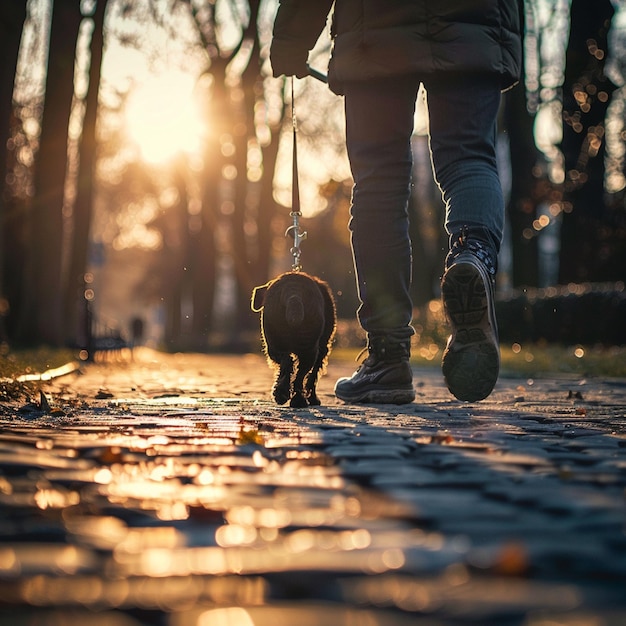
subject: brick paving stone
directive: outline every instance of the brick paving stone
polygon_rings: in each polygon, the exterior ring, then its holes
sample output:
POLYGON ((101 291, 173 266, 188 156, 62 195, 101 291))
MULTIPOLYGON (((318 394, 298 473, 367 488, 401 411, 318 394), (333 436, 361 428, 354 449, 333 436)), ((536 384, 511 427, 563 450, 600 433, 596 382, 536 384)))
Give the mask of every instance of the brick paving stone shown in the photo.
POLYGON ((335 400, 332 390, 336 377, 352 373, 355 364, 332 360, 318 388, 324 406, 299 409, 275 406, 270 396, 273 374, 260 355, 164 355, 140 349, 133 360, 92 365, 44 384, 50 411, 42 411, 37 398, 25 406, 0 405, 0 623, 91 624, 98 626, 319 626, 420 626, 613 626, 626 623, 626 381, 549 377, 531 380, 502 377, 489 399, 480 403, 461 403, 450 396, 437 370, 415 371, 416 401, 409 405, 353 406, 335 400))

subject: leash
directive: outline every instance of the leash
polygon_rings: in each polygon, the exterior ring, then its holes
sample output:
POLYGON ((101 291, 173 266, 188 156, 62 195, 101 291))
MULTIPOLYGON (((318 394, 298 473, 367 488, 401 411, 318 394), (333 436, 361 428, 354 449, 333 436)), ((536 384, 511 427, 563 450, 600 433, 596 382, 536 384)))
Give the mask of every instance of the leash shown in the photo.
POLYGON ((292 267, 292 271, 299 272, 302 268, 300 259, 301 255, 300 245, 307 237, 307 232, 300 230, 299 220, 302 215, 300 208, 300 200, 298 176, 297 149, 297 123, 295 109, 294 84, 294 79, 292 76, 291 83, 291 103, 292 119, 293 141, 292 174, 292 209, 290 213, 293 223, 285 232, 285 237, 292 233, 294 240, 293 246, 291 247, 290 252, 293 258, 292 267))
MULTIPOLYGON (((292 225, 288 227, 285 233, 285 238, 293 232, 294 243, 290 250, 293 259, 292 270, 298 272, 302 270, 300 245, 307 237, 307 231, 300 231, 300 227, 299 220, 302 215, 300 208, 300 200, 298 176, 297 149, 297 121, 295 109, 295 104, 294 83, 295 79, 292 75, 291 80, 291 102, 292 124, 293 137, 292 178, 292 209, 290 213, 292 220, 292 225)), ((322 82, 327 83, 327 76, 307 65, 309 75, 322 82)))

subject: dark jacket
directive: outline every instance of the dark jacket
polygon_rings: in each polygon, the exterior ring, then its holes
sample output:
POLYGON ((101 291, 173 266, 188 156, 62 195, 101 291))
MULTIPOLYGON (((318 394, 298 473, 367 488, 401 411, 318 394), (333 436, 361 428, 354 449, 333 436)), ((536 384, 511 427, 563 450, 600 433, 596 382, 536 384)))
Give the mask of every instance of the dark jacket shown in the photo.
MULTIPOLYGON (((511 87, 519 79, 521 60, 521 44, 518 0, 335 0, 331 31, 333 46, 328 72, 330 87, 341 94, 343 82, 412 73, 427 77, 444 73, 469 73, 498 75, 503 89, 511 87)), ((283 60, 301 59, 303 64, 323 29, 333 0, 281 0, 275 22, 271 56, 275 74, 286 73, 280 69, 283 60)))

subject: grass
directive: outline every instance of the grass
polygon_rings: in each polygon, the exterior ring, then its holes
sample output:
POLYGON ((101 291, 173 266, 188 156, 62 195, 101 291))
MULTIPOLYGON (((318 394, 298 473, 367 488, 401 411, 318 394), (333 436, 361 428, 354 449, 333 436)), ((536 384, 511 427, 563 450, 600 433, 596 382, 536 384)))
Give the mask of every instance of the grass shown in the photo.
MULTIPOLYGON (((552 344, 501 345, 501 373, 508 376, 535 377, 554 375, 564 375, 584 377, 626 378, 626 346, 560 346, 552 344)), ((0 354, 0 401, 26 400, 32 397, 39 387, 37 382, 19 382, 14 379, 24 374, 45 372, 77 359, 77 352, 67 349, 40 349, 5 351, 0 354)), ((421 329, 419 340, 414 342, 411 361, 415 368, 439 368, 444 345, 444 335, 439 328, 430 327, 428 332, 421 329)), ((350 345, 336 345, 330 358, 355 361, 360 350, 354 345, 364 345, 360 338, 352 337, 353 341, 350 345)))
POLYGON ((514 344, 511 346, 501 346, 502 368, 503 373, 508 373, 527 376, 536 376, 552 374, 562 374, 589 377, 626 377, 626 347, 622 346, 605 347, 601 346, 571 346, 565 347, 553 345, 541 345, 533 344, 525 346, 514 344))
MULTIPOLYGON (((544 342, 523 344, 515 343, 509 344, 501 343, 501 372, 506 375, 530 377, 536 377, 544 375, 568 375, 590 377, 626 377, 626 346, 584 346, 580 345, 566 346, 544 342)), ((449 332, 440 302, 433 301, 415 313, 414 324, 416 331, 417 344, 412 352, 415 364, 425 366, 431 364, 439 365, 449 332)))
POLYGON ((77 355, 76 351, 68 349, 36 348, 38 349, 27 349, 11 351, 5 350, 0 356, 0 378, 10 377, 13 378, 23 374, 36 373, 42 373, 50 369, 53 369, 71 361, 77 360, 77 355))
POLYGON ((45 348, 14 350, 5 349, 0 352, 0 401, 19 400, 29 399, 38 387, 38 383, 34 381, 26 382, 17 381, 17 377, 27 374, 40 374, 63 365, 69 362, 77 360, 77 353, 69 349, 57 349, 45 348))
MULTIPOLYGON (((554 375, 567 375, 585 377, 626 378, 626 347, 586 347, 582 346, 568 347, 530 344, 525 346, 509 346, 501 345, 501 373, 508 376, 535 377, 554 375)), ((410 362, 417 368, 439 368, 444 346, 430 343, 414 345, 410 362)), ((356 360, 360 350, 353 348, 340 348, 333 351, 331 358, 350 360, 356 360)))
MULTIPOLYGON (((583 377, 626 377, 626 346, 565 346, 547 343, 509 344, 501 343, 501 374, 511 376, 535 377, 551 375, 567 375, 583 377)), ((439 302, 434 301, 429 306, 415 312, 413 323, 416 333, 413 339, 411 362, 416 367, 439 367, 449 332, 439 302)), ((338 341, 333 352, 333 357, 355 360, 360 349, 353 346, 365 346, 365 337, 355 322, 343 320, 338 325, 338 341)))

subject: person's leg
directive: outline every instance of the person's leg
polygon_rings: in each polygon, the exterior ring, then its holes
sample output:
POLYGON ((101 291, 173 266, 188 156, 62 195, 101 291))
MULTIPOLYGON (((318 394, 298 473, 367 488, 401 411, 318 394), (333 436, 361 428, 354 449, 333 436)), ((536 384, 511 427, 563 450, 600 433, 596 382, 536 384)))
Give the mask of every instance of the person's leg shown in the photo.
POLYGON ((354 181, 350 223, 351 239, 361 305, 358 312, 359 320, 366 333, 398 333, 406 337, 411 335, 412 305, 409 294, 411 275, 411 245, 409 235, 407 206, 409 201, 412 164, 411 141, 418 81, 402 77, 348 84, 345 89, 346 145, 354 181))
POLYGON ((472 401, 484 399, 492 392, 499 373, 499 350, 493 293, 497 268, 497 256, 502 236, 504 213, 504 203, 497 167, 495 142, 497 117, 500 100, 499 85, 495 80, 467 77, 437 82, 427 85, 430 128, 430 141, 434 172, 446 205, 446 229, 450 236, 450 247, 441 286, 444 309, 452 331, 442 361, 442 370, 449 389, 459 399, 472 401))
POLYGON ((499 83, 494 78, 456 77, 449 79, 432 80, 426 85, 429 116, 429 136, 434 175, 441 190, 446 207, 445 227, 449 235, 453 235, 468 225, 487 229, 490 236, 490 244, 498 251, 502 237, 504 218, 504 201, 497 166, 496 148, 497 118, 501 97, 499 83))
POLYGON ((346 145, 354 181, 349 227, 360 303, 358 318, 362 327, 367 333, 370 356, 352 378, 339 380, 334 391, 340 399, 357 402, 411 402, 414 397, 409 361, 412 311, 412 303, 409 295, 412 259, 407 210, 412 168, 411 140, 416 98, 419 82, 416 77, 396 77, 387 79, 345 84, 346 145))

